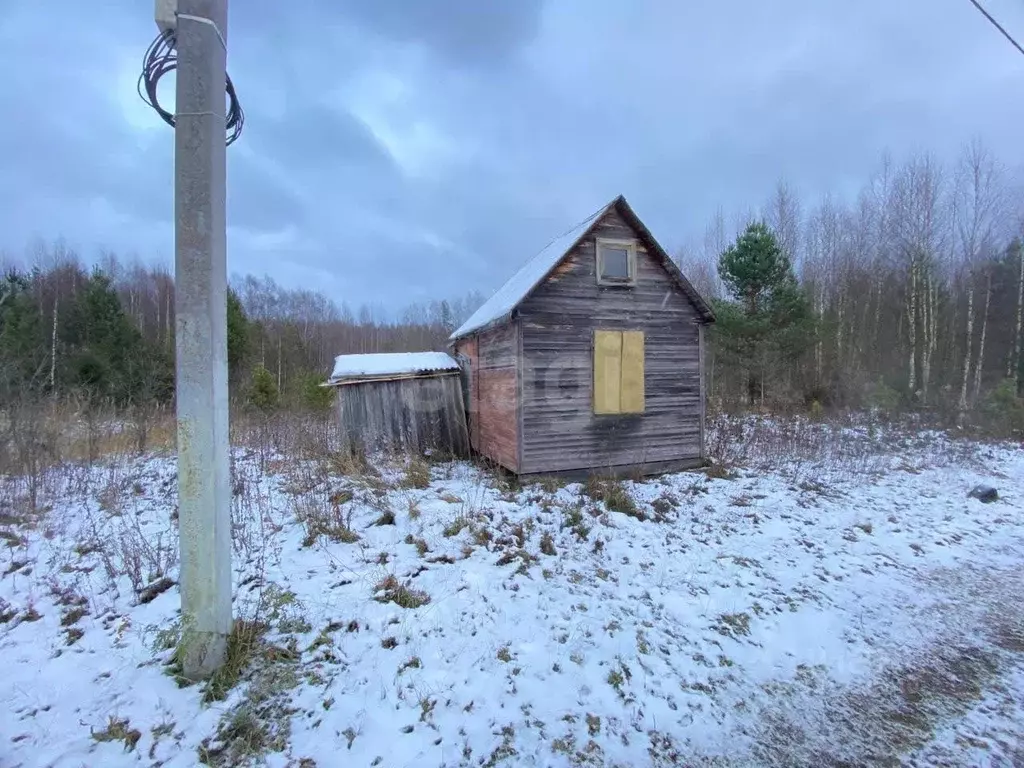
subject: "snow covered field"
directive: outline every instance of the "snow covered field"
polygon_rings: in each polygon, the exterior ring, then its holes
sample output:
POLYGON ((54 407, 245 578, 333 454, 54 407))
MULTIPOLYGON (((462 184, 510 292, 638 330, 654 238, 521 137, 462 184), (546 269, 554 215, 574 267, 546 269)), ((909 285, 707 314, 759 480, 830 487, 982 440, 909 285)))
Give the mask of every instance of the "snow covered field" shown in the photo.
POLYGON ((516 485, 468 463, 384 464, 357 475, 327 459, 288 460, 239 449, 235 457, 233 527, 237 626, 228 673, 208 684, 179 687, 173 660, 177 622, 174 457, 158 456, 61 469, 46 480, 42 509, 33 511, 7 487, 0 512, 1 766, 238 765, 252 761, 276 766, 637 765, 1015 765, 1024 753, 1024 450, 949 439, 939 434, 744 423, 719 432, 715 451, 737 462, 734 470, 669 475, 643 482, 516 485), (965 495, 979 481, 998 487, 1001 500, 985 505, 965 495))

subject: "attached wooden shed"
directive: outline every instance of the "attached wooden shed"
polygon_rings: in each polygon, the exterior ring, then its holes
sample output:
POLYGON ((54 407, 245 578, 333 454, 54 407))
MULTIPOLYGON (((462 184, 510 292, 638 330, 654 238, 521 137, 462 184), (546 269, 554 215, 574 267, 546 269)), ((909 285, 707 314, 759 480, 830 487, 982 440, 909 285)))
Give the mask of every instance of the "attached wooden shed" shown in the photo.
POLYGON ((704 457, 704 327, 715 320, 711 310, 621 195, 543 249, 450 336, 451 347, 462 362, 468 382, 468 415, 471 446, 478 452, 520 475, 618 473, 639 469, 652 474, 700 465, 704 457))
POLYGON ((363 450, 415 451, 435 450, 461 457, 470 455, 459 364, 444 352, 419 352, 345 355, 336 357, 332 374, 326 385, 335 388, 342 443, 344 448, 363 450))

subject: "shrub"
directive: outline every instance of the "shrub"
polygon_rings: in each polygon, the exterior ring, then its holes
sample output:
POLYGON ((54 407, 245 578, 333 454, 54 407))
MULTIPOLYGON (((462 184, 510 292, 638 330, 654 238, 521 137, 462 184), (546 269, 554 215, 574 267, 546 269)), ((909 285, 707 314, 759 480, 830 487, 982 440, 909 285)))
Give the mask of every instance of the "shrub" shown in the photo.
POLYGON ((353 543, 359 540, 359 535, 351 527, 351 511, 343 512, 341 504, 316 496, 307 496, 298 498, 296 505, 296 517, 304 527, 306 534, 302 546, 312 546, 321 535, 340 543, 353 543))
POLYGON ((891 412, 896 410, 902 405, 902 396, 898 391, 887 385, 881 378, 880 380, 870 387, 866 397, 866 402, 869 407, 885 412, 891 412))
POLYGON ((1015 382, 1011 379, 1005 379, 987 395, 981 408, 991 429, 1008 434, 1013 434, 1024 431, 1024 399, 1017 395, 1015 382))
POLYGON ((305 372, 297 375, 296 388, 296 400, 302 409, 315 413, 322 413, 328 411, 333 403, 334 388, 322 386, 323 378, 318 372, 305 372))
POLYGON ((258 410, 265 413, 272 411, 277 407, 279 400, 279 392, 273 375, 264 366, 257 366, 253 371, 248 393, 248 400, 251 405, 258 410))
POLYGON ((544 554, 550 556, 555 556, 558 554, 554 544, 553 538, 549 532, 543 532, 540 543, 540 551, 544 554))

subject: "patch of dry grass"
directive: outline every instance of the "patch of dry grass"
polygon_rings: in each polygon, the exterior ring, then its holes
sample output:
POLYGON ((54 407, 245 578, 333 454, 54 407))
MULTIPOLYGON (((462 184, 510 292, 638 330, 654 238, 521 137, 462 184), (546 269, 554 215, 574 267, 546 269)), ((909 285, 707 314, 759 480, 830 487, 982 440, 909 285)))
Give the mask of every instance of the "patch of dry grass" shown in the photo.
POLYGON ((470 526, 471 522, 467 516, 460 514, 444 526, 443 535, 449 538, 457 536, 461 531, 470 526))
POLYGON ((422 557, 430 550, 429 546, 425 539, 421 537, 415 537, 411 534, 408 534, 405 539, 405 543, 415 546, 419 555, 422 557))
POLYGON ((557 556, 557 551, 555 547, 553 538, 550 532, 545 531, 541 536, 540 545, 540 549, 541 553, 550 556, 557 556))
POLYGON ((401 487, 409 489, 425 489, 429 487, 431 480, 430 466, 422 457, 416 457, 411 459, 406 469, 405 475, 401 482, 401 487))
POLYGON ((385 603, 390 602, 404 608, 411 609, 420 607, 430 602, 430 597, 425 591, 414 589, 405 584, 401 584, 392 573, 376 584, 374 591, 374 599, 378 602, 385 603))
POLYGON ((321 536, 340 543, 355 543, 360 537, 351 527, 352 511, 342 503, 337 503, 318 494, 311 494, 295 499, 295 516, 303 526, 306 534, 302 545, 307 547, 313 546, 321 536))
POLYGON ((584 484, 583 493, 594 501, 603 502, 610 511, 618 512, 642 521, 646 519, 646 515, 634 497, 622 482, 614 478, 595 475, 590 475, 584 484))
POLYGON ((92 730, 91 735, 93 740, 101 743, 117 741, 123 742, 125 751, 129 752, 134 750, 142 735, 139 729, 131 728, 128 718, 120 719, 110 715, 106 728, 99 730, 92 730))

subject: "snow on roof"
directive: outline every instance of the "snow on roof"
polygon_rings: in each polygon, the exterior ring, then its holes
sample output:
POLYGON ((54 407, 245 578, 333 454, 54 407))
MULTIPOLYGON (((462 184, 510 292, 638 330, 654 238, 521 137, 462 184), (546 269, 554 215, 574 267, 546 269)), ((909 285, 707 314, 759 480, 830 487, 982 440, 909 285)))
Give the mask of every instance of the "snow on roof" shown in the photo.
POLYGON ((413 353, 385 353, 341 355, 336 357, 329 383, 348 378, 411 374, 415 373, 459 369, 459 363, 448 354, 441 352, 417 352, 413 353))
POLYGON ((604 206, 570 230, 551 241, 548 245, 529 261, 482 305, 450 336, 450 341, 480 329, 504 318, 538 285, 597 219, 605 213, 616 201, 612 201, 604 206))

